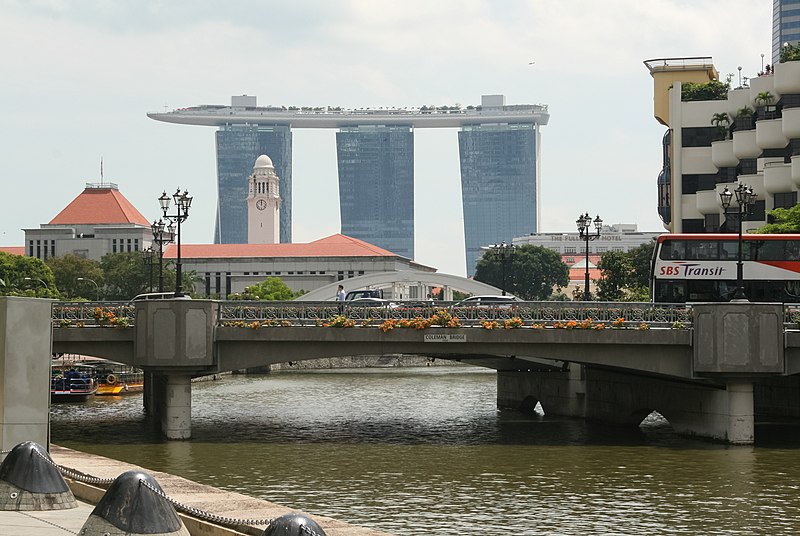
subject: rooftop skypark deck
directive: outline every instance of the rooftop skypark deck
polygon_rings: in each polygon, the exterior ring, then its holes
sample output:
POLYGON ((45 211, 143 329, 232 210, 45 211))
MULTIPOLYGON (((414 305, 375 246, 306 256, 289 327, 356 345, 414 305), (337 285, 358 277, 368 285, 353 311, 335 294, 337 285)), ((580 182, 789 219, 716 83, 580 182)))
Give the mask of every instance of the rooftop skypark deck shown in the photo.
POLYGON ((338 128, 370 125, 409 126, 420 128, 447 128, 496 123, 500 124, 519 123, 546 125, 549 119, 548 107, 544 105, 470 106, 464 107, 450 106, 410 108, 372 108, 346 109, 339 107, 294 107, 201 105, 164 112, 151 112, 147 114, 151 119, 171 123, 220 127, 232 124, 272 125, 276 124, 289 126, 293 128, 338 128))

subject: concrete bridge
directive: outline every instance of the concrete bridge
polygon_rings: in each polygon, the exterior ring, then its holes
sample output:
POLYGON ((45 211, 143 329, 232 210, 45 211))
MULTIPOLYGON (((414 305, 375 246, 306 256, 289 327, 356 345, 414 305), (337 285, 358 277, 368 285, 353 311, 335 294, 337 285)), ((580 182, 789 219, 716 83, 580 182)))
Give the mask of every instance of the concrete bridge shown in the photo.
POLYGON ((682 305, 617 303, 522 302, 512 307, 459 308, 447 303, 416 303, 398 307, 349 307, 330 302, 234 302, 167 300, 124 305, 56 303, 53 308, 53 351, 100 356, 145 369, 149 381, 144 403, 161 418, 163 434, 172 439, 187 439, 191 433, 191 379, 200 375, 322 357, 399 354, 428 355, 498 370, 498 406, 530 411, 540 401, 547 414, 575 416, 619 425, 638 425, 653 409, 666 417, 677 432, 734 443, 753 443, 756 418, 800 418, 800 389, 797 381, 800 370, 800 333, 793 322, 795 311, 780 304, 739 303, 682 305), (461 327, 430 326, 424 329, 403 328, 399 325, 423 325, 428 319, 461 327), (99 326, 104 312, 112 311, 117 328, 99 326), (524 324, 518 329, 504 329, 505 321, 524 324))

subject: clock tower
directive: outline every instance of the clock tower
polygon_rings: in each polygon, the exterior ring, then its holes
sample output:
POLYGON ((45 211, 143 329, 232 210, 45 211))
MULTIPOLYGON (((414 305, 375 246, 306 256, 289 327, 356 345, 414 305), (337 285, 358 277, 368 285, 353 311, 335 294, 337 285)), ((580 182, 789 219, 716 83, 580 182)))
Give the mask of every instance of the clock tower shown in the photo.
POLYGON ((280 207, 279 180, 271 160, 267 155, 262 155, 257 158, 252 172, 248 179, 248 195, 247 199, 248 217, 248 244, 274 244, 280 242, 280 207))

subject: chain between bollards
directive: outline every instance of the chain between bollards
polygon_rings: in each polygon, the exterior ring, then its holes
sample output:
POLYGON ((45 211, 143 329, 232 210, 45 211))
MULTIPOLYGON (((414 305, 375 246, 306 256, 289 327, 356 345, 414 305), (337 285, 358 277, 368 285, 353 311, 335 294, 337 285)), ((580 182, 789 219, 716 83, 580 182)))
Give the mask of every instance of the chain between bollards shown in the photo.
MULTIPOLYGON (((139 480, 141 485, 165 499, 179 511, 186 514, 208 521, 222 525, 235 526, 247 525, 254 526, 270 525, 274 519, 242 519, 220 516, 182 503, 170 497, 144 480, 139 480)), ((61 474, 74 480, 88 484, 109 485, 116 479, 96 477, 76 472, 68 468, 55 463, 52 459, 34 450, 37 455, 61 472, 61 474)), ((301 530, 311 536, 321 536, 307 526, 300 526, 301 530)), ((12 451, 0 451, 0 454, 6 454, 12 451)))

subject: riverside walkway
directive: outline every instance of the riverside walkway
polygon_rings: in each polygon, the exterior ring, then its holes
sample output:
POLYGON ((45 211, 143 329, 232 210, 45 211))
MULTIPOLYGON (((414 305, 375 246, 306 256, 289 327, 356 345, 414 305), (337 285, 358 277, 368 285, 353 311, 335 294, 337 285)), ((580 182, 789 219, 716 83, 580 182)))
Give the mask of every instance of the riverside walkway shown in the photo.
MULTIPOLYGON (((77 451, 51 444, 49 453, 54 462, 70 471, 103 479, 112 479, 129 470, 144 471, 155 478, 169 497, 182 504, 222 517, 245 520, 267 520, 297 511, 281 505, 235 493, 221 490, 169 474, 155 471, 103 457, 77 451)), ((74 478, 66 478, 67 482, 79 503, 76 509, 45 511, 0 511, 0 534, 11 536, 56 536, 80 534, 80 530, 104 492, 102 488, 83 483, 74 478)), ((267 524, 226 526, 213 523, 178 512, 182 520, 191 535, 217 536, 262 535, 267 524)), ((390 534, 348 524, 332 518, 300 512, 317 522, 324 530, 327 536, 390 536, 390 534)))

